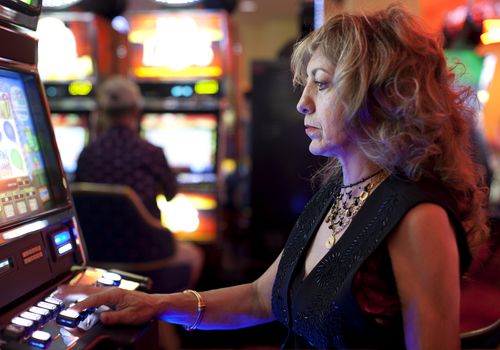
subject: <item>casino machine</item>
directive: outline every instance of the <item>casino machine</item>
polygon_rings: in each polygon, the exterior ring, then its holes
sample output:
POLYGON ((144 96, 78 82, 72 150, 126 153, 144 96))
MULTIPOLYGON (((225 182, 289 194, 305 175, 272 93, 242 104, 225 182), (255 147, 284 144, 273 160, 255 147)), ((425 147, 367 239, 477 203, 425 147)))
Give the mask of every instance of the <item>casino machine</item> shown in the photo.
POLYGON ((148 290, 151 280, 121 271, 108 271, 86 266, 86 251, 56 145, 54 134, 50 123, 48 106, 36 64, 36 39, 31 33, 36 27, 41 8, 38 0, 0 0, 0 99, 0 349, 88 349, 106 341, 108 348, 155 348, 145 344, 152 336, 144 336, 152 327, 145 325, 127 328, 105 328, 99 321, 99 313, 106 310, 105 306, 76 313, 67 308, 84 296, 74 296, 62 300, 54 293, 60 284, 118 286, 128 289, 148 290))
POLYGON ((170 203, 160 197, 158 203, 162 213, 162 221, 178 238, 204 243, 213 241, 217 238, 219 201, 222 190, 221 171, 221 160, 224 156, 224 129, 222 120, 224 115, 224 101, 227 101, 229 56, 228 20, 226 11, 197 9, 173 11, 137 12, 127 14, 130 27, 129 35, 130 75, 138 82, 145 100, 144 113, 141 125, 143 138, 163 148, 170 165, 176 173, 181 192, 170 203))
MULTIPOLYGON (((69 181, 73 180, 77 165, 77 159, 83 148, 97 134, 96 105, 94 94, 95 86, 103 75, 117 73, 118 66, 113 54, 115 45, 119 45, 120 34, 113 29, 110 22, 95 14, 88 12, 69 11, 63 6, 57 7, 44 7, 38 23, 36 34, 39 40, 38 47, 38 71, 44 84, 51 112, 52 122, 63 166, 69 181)), ((126 36, 122 35, 123 45, 126 45, 126 36)))

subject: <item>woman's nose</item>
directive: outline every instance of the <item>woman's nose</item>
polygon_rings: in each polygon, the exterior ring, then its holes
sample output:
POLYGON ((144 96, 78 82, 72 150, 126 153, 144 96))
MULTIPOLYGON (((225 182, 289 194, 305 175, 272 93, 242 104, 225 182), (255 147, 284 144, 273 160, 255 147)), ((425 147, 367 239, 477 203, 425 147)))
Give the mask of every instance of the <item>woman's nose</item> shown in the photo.
POLYGON ((312 104, 309 98, 304 94, 303 93, 300 99, 297 104, 297 107, 296 107, 299 113, 306 115, 306 114, 310 114, 313 110, 312 104))

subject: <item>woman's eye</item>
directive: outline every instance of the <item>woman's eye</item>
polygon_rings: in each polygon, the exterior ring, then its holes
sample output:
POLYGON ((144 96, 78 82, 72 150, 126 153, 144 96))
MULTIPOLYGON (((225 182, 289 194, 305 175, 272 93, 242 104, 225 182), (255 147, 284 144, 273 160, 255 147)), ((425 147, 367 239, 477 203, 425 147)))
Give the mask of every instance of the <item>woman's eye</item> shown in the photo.
POLYGON ((322 81, 315 81, 316 87, 317 85, 318 90, 321 90, 319 91, 326 89, 328 86, 328 82, 322 81))

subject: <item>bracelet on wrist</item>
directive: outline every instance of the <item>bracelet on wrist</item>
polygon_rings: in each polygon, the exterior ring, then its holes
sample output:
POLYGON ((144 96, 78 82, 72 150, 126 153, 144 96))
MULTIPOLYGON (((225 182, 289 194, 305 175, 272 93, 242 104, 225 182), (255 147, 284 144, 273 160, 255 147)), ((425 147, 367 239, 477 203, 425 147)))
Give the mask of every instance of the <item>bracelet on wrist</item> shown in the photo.
POLYGON ((197 329, 201 322, 203 318, 206 307, 205 301, 204 300, 200 293, 194 290, 188 289, 189 290, 184 290, 183 293, 188 294, 192 294, 196 297, 197 303, 197 313, 196 318, 193 324, 189 326, 185 325, 184 327, 187 331, 191 331, 197 329))

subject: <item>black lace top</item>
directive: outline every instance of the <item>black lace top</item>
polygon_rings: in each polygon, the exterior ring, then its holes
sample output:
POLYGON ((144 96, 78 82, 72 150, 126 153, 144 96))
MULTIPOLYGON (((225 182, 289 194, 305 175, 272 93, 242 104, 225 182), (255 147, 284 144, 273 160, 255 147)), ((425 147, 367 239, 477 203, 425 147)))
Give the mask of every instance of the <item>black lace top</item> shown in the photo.
MULTIPOLYGON (((280 262, 273 289, 272 302, 273 312, 277 319, 288 328, 288 336, 283 345, 286 348, 306 348, 310 347, 330 349, 360 348, 381 349, 405 349, 401 311, 382 320, 365 312, 358 304, 352 290, 353 281, 365 262, 377 252, 386 250, 385 239, 410 209, 420 203, 428 202, 440 205, 447 211, 455 230, 461 261, 461 268, 464 272, 471 260, 463 228, 458 218, 451 195, 437 183, 429 181, 412 182, 390 176, 370 196, 340 239, 304 279, 303 270, 305 254, 340 187, 335 181, 328 183, 309 202, 293 229, 285 246, 280 262)), ((390 276, 389 281, 394 279, 389 259, 381 259, 382 263, 379 268, 381 276, 390 276)))

